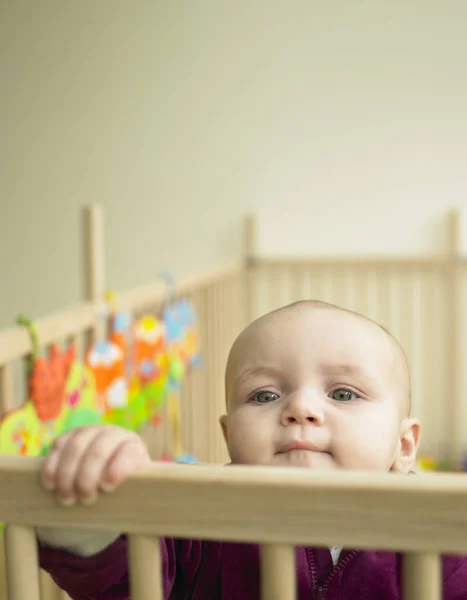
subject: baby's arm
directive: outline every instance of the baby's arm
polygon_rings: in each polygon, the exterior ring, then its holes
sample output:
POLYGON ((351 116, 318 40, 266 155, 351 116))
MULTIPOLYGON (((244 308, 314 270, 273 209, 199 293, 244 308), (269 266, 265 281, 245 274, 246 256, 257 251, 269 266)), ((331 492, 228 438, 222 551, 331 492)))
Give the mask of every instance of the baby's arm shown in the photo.
MULTIPOLYGON (((134 471, 150 462, 148 451, 140 437, 124 429, 111 426, 76 429, 57 439, 45 460, 41 476, 42 485, 53 493, 62 504, 69 506, 77 502, 94 503, 101 492, 110 492, 120 484, 134 471)), ((55 581, 73 598, 87 598, 91 600, 123 600, 129 598, 129 582, 126 538, 118 532, 113 533, 101 533, 80 531, 75 529, 39 528, 37 532, 41 567, 52 575, 55 581)), ((169 595, 176 578, 176 567, 181 580, 189 585, 197 569, 198 561, 191 558, 200 554, 187 552, 185 546, 191 542, 179 542, 164 538, 161 543, 165 597, 169 595), (176 559, 180 552, 185 558, 180 562, 176 559)))

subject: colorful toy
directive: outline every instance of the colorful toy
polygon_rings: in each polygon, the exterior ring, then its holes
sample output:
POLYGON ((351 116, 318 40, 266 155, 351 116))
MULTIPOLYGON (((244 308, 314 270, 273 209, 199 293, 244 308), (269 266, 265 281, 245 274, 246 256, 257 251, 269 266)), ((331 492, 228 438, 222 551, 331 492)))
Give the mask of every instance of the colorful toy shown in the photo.
POLYGON ((168 454, 170 459, 191 462, 195 460, 184 452, 181 445, 179 396, 182 384, 192 368, 200 364, 200 346, 195 312, 191 303, 186 299, 166 304, 161 318, 148 314, 133 322, 130 313, 114 311, 114 296, 108 295, 107 300, 112 309, 107 315, 110 328, 109 339, 93 343, 87 350, 84 361, 79 361, 74 345, 63 349, 56 345, 51 348, 49 356, 40 356, 36 329, 31 321, 22 317, 17 322, 28 328, 32 343, 32 353, 28 363, 28 398, 22 408, 8 413, 0 422, 0 453, 9 454, 39 455, 47 453, 50 445, 57 436, 74 427, 102 423, 112 423, 134 430, 139 430, 148 425, 160 423, 163 406, 167 402, 167 416, 172 435, 172 446, 168 454))
POLYGON ((445 459, 437 460, 432 456, 422 455, 417 459, 416 466, 416 470, 427 472, 467 472, 467 455, 464 455, 461 460, 445 459))

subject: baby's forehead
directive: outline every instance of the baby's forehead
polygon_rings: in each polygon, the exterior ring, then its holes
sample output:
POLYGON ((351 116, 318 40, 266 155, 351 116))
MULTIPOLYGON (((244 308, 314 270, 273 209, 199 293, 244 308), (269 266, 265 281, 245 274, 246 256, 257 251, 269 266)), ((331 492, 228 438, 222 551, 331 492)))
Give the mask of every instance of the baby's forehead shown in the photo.
POLYGON ((385 330, 376 323, 359 314, 332 306, 312 303, 301 303, 268 314, 256 320, 243 331, 234 344, 230 353, 226 371, 226 385, 234 379, 250 364, 261 367, 262 360, 267 360, 273 355, 281 356, 280 349, 284 345, 292 356, 300 346, 300 342, 308 343, 323 352, 319 355, 331 368, 333 360, 337 364, 349 363, 353 368, 360 366, 364 369, 367 356, 377 354, 380 358, 379 376, 386 378, 390 375, 393 385, 400 383, 402 395, 410 395, 410 379, 405 355, 395 339, 385 330), (351 360, 343 360, 346 354, 351 356, 351 360))
POLYGON ((342 346, 343 340, 355 341, 368 340, 375 346, 379 345, 385 348, 392 345, 392 337, 376 323, 359 314, 328 305, 300 305, 293 305, 267 314, 250 324, 237 339, 232 349, 232 356, 237 354, 240 359, 251 354, 250 350, 258 350, 263 346, 273 349, 281 344, 286 343, 291 346, 293 341, 297 343, 302 340, 308 340, 314 344, 326 344, 332 349, 339 350, 342 346))

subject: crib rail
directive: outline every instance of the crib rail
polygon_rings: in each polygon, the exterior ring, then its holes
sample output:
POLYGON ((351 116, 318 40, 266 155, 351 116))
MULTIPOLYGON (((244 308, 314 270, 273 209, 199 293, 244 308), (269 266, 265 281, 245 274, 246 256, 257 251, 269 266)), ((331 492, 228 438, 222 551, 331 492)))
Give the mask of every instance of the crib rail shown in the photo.
POLYGON ((8 574, 11 579, 10 600, 29 600, 39 598, 37 588, 36 546, 32 527, 37 526, 52 526, 128 533, 133 600, 161 599, 160 553, 158 537, 167 536, 262 543, 262 598, 287 600, 295 598, 294 547, 298 545, 329 546, 336 544, 359 549, 397 550, 405 553, 405 600, 439 600, 441 596, 441 578, 440 553, 467 553, 467 478, 461 475, 443 474, 409 477, 393 474, 342 472, 316 472, 294 469, 202 466, 195 468, 188 466, 156 464, 136 474, 115 493, 104 497, 92 508, 81 506, 65 509, 58 506, 51 495, 38 488, 38 474, 42 459, 31 458, 1 457, 0 462, 0 518, 9 524, 7 538, 8 574), (21 579, 16 573, 20 563, 22 571, 21 579))

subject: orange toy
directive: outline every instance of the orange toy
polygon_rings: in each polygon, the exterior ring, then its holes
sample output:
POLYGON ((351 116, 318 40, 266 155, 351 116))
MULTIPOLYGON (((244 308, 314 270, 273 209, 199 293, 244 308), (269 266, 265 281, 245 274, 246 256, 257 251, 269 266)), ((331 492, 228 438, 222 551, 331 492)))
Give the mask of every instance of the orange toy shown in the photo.
POLYGON ((64 395, 66 382, 68 377, 71 365, 75 358, 75 348, 71 347, 64 352, 61 352, 57 345, 51 347, 50 358, 40 357, 35 360, 29 382, 29 393, 36 410, 38 416, 41 421, 46 422, 57 418, 61 411, 64 395))
MULTIPOLYGON (((112 402, 110 399, 109 394, 114 387, 116 383, 124 381, 125 373, 125 356, 120 347, 114 343, 110 342, 101 342, 91 347, 86 356, 86 363, 92 370, 94 374, 97 394, 100 401, 100 408, 109 409, 112 402)), ((125 398, 121 397, 118 402, 125 403, 125 398)), ((123 396, 125 395, 122 389, 123 396)))

